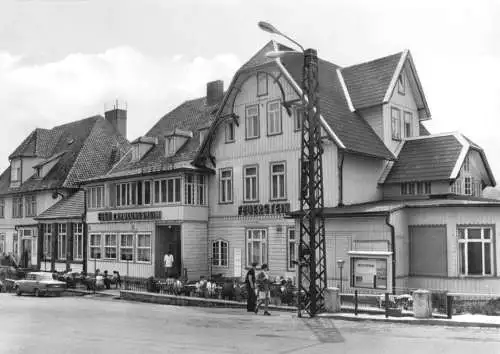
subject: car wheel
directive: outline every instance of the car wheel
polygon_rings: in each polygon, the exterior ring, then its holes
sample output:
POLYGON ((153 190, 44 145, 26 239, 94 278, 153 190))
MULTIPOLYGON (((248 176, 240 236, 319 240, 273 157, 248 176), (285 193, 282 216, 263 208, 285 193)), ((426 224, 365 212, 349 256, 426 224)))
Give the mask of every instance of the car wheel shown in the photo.
POLYGON ((37 297, 40 297, 41 295, 39 289, 35 289, 34 291, 34 295, 37 297))
POLYGON ((19 287, 15 287, 17 288, 14 290, 16 290, 16 294, 17 296, 21 296, 22 294, 22 293, 19 287))

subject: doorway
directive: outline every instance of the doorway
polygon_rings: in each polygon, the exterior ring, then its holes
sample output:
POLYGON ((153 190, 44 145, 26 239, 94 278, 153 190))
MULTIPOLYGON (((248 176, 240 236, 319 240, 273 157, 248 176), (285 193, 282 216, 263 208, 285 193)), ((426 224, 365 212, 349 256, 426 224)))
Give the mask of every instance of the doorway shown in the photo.
POLYGON ((30 239, 22 239, 21 258, 21 267, 23 268, 27 268, 31 267, 32 263, 31 259, 32 253, 32 240, 30 239))
POLYGON ((167 254, 173 254, 173 265, 170 276, 178 279, 182 273, 182 259, 181 236, 181 225, 163 225, 161 226, 157 226, 155 244, 155 266, 154 275, 158 278, 165 278, 164 256, 167 254))

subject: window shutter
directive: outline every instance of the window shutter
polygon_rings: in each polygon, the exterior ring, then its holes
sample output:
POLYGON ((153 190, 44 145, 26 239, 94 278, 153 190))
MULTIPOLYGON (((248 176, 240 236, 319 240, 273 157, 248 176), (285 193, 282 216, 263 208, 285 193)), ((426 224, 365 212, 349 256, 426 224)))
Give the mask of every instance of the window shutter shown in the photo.
POLYGON ((109 198, 109 206, 111 207, 115 207, 116 205, 116 184, 112 183, 113 184, 108 184, 109 194, 108 192, 109 198))

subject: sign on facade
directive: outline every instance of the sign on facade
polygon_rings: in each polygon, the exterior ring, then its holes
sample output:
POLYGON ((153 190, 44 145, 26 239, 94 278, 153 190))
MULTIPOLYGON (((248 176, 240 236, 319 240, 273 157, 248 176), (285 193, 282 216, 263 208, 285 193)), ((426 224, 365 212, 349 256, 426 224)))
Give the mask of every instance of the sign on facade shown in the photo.
POLYGON ((141 220, 148 220, 161 219, 161 211, 148 211, 144 212, 102 212, 98 213, 98 221, 118 221, 141 220))
POLYGON ((387 288, 387 259, 353 258, 353 275, 354 287, 385 289, 387 288))
POLYGON ((257 215, 269 215, 284 214, 290 212, 290 203, 274 203, 270 204, 263 204, 241 205, 238 208, 238 216, 257 215))

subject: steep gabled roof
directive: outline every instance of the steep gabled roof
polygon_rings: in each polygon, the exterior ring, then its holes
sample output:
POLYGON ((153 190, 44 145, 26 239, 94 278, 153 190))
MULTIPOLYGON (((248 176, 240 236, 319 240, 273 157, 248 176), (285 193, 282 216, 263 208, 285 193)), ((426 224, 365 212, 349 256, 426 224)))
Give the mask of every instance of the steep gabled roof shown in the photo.
POLYGON ((382 104, 389 86, 394 76, 399 63, 404 53, 402 52, 359 64, 343 68, 341 71, 343 76, 350 96, 353 104, 356 109, 360 109, 370 107, 378 104, 382 104))
POLYGON ((80 190, 70 196, 63 199, 58 202, 43 212, 34 219, 38 220, 43 220, 66 219, 82 219, 84 212, 84 191, 80 190))
POLYGON ((76 188, 78 180, 104 173, 113 165, 108 161, 110 156, 114 154, 113 149, 117 149, 118 155, 123 153, 129 148, 129 144, 110 123, 101 116, 95 116, 54 127, 50 130, 44 129, 36 129, 16 150, 11 156, 19 157, 24 156, 38 157, 41 161, 48 161, 57 156, 58 161, 45 176, 38 178, 34 174, 17 188, 10 188, 10 166, 0 177, 0 194, 18 193, 59 188, 76 188))
POLYGON ((419 135, 422 136, 427 136, 432 134, 428 131, 428 130, 423 124, 422 122, 419 122, 419 135))
POLYGON ((450 180, 456 179, 466 156, 469 150, 473 149, 479 152, 481 156, 492 185, 495 185, 495 181, 483 150, 477 145, 470 144, 468 139, 458 133, 446 133, 444 134, 432 135, 407 139, 404 144, 386 179, 381 183, 396 183, 417 181, 450 180))

